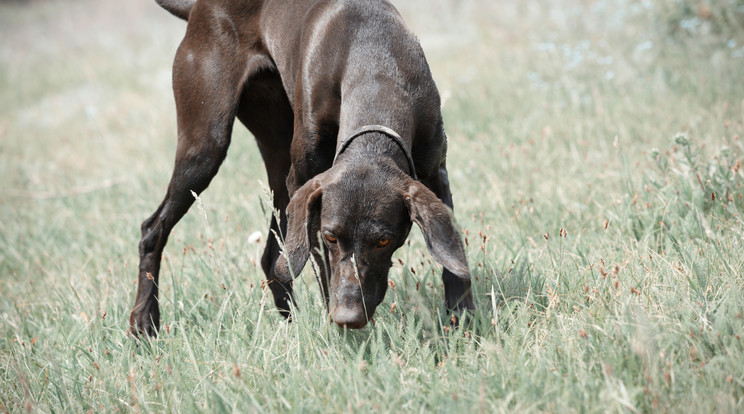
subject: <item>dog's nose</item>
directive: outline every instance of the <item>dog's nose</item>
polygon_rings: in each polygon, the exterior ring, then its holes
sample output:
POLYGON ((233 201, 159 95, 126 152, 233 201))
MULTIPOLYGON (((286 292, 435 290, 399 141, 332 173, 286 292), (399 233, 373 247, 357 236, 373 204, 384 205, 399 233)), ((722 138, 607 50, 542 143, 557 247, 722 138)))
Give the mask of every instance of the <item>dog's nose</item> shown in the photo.
POLYGON ((363 309, 355 308, 350 308, 343 306, 338 306, 333 313, 332 318, 335 323, 342 327, 345 327, 351 329, 359 329, 364 327, 368 321, 363 309))

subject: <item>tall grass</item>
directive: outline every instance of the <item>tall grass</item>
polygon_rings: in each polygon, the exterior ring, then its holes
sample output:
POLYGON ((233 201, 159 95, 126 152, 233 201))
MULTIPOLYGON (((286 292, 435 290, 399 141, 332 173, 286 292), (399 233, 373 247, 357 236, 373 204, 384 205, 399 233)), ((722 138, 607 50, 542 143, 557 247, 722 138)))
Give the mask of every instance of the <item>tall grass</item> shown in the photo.
POLYGON ((417 231, 395 257, 390 289, 371 326, 346 332, 330 324, 311 272, 297 281, 299 311, 290 325, 275 310, 258 264, 262 244, 247 236, 259 230, 265 239, 269 214, 262 195, 263 167, 251 136, 238 125, 226 163, 202 199, 206 216, 193 209, 172 233, 161 272, 162 329, 158 339, 138 344, 125 334, 136 285, 138 226, 162 198, 173 161, 176 126, 168 70, 184 26, 148 0, 139 0, 124 8, 112 1, 5 3, 0 5, 0 263, 0 408, 9 412, 360 411, 630 411, 741 412, 744 405, 744 222, 744 142, 744 37, 741 2, 711 1, 648 2, 625 0, 538 2, 428 1, 397 4, 409 24, 420 37, 442 95, 450 151, 448 159, 457 218, 466 238, 478 310, 461 329, 451 329, 445 310, 439 272, 417 231))

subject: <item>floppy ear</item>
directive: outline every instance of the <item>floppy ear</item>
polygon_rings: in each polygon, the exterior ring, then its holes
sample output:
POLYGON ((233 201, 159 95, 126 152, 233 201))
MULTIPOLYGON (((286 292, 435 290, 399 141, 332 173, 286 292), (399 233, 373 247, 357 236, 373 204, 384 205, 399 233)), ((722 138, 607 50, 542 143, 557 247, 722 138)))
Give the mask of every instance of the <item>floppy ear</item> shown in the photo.
POLYGON ((428 250, 436 260, 448 270, 460 278, 468 280, 470 279, 466 256, 459 232, 455 226, 450 208, 445 205, 432 191, 419 182, 415 181, 410 183, 407 192, 403 194, 405 203, 409 211, 411 220, 419 226, 424 236, 428 250))
POLYGON ((309 232, 319 227, 321 201, 322 197, 322 182, 320 178, 315 178, 299 188, 291 198, 286 210, 287 220, 287 231, 284 242, 284 250, 277 259, 274 269, 274 275, 280 282, 291 282, 302 270, 309 256, 310 249, 309 232))

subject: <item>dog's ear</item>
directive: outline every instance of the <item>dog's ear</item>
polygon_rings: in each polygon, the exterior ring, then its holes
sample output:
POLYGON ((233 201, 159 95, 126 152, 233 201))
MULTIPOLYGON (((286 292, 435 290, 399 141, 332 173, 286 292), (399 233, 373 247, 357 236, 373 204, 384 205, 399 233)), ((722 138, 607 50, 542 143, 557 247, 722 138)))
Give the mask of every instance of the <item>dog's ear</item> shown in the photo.
POLYGON ((412 181, 403 195, 405 203, 409 211, 411 220, 419 226, 423 233, 428 250, 436 260, 452 273, 463 279, 470 279, 470 274, 464 249, 459 233, 454 223, 451 210, 430 190, 418 181, 412 181))
POLYGON ((287 231, 284 242, 284 250, 277 259, 274 269, 275 276, 282 282, 289 282, 300 273, 309 257, 310 249, 310 242, 309 233, 319 228, 321 202, 323 189, 321 178, 316 177, 298 189, 292 197, 286 210, 287 216, 287 231))

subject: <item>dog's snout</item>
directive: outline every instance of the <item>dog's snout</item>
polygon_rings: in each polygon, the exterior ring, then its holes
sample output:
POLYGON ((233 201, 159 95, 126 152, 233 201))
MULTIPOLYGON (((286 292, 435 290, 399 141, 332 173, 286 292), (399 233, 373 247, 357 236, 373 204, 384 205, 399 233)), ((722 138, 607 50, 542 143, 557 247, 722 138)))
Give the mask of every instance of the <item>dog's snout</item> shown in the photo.
POLYGON ((366 326, 368 319, 367 312, 365 312, 365 301, 360 274, 357 270, 355 261, 351 260, 346 260, 341 263, 340 275, 336 278, 336 283, 332 283, 333 296, 335 304, 331 313, 331 317, 334 322, 340 326, 352 329, 358 329, 366 326))
POLYGON ((333 312, 332 317, 333 321, 340 326, 352 329, 359 329, 367 325, 368 320, 363 308, 357 307, 337 306, 333 312))

